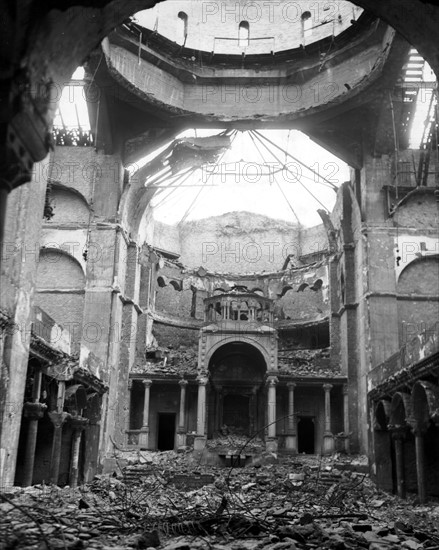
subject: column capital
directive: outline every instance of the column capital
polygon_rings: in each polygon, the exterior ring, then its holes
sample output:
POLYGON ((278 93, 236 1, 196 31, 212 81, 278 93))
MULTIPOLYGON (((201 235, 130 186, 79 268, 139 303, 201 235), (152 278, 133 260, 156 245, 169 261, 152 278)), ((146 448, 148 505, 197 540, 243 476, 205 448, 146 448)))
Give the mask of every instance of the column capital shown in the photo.
POLYGON ((197 379, 198 385, 203 386, 207 385, 209 380, 208 381, 208 376, 205 376, 201 375, 197 377, 197 379))
POLYGON ((184 379, 180 379, 178 383, 182 389, 183 388, 188 385, 188 381, 184 379))
POLYGON ((277 377, 272 375, 271 375, 267 377, 266 381, 267 385, 271 386, 275 386, 279 381, 277 377))
POLYGON ((296 388, 297 384, 294 382, 287 382, 287 386, 289 390, 294 390, 296 388))
POLYGON ((324 385, 322 386, 325 392, 330 392, 333 387, 333 385, 328 383, 324 383, 326 384, 322 384, 324 385))
POLYGON ((67 419, 71 418, 70 414, 66 412, 62 412, 52 411, 48 413, 49 418, 53 424, 55 428, 60 428, 64 423, 67 419))
POLYGON ((149 388, 153 383, 153 381, 149 379, 145 379, 143 380, 142 381, 142 382, 145 387, 145 388, 149 388))

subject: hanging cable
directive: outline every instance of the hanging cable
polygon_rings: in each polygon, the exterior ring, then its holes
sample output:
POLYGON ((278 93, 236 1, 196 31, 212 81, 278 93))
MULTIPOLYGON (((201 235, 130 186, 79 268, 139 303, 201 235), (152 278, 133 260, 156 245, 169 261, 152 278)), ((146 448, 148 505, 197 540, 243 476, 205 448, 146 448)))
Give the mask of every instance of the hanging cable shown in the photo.
POLYGON ((179 183, 171 188, 167 187, 167 189, 170 189, 170 192, 159 201, 159 203, 153 206, 155 210, 156 209, 163 205, 162 204, 166 202, 173 193, 178 189, 180 189, 184 182, 186 182, 189 178, 191 176, 194 174, 195 170, 193 167, 189 172, 184 174, 183 177, 179 183))
MULTIPOLYGON (((320 178, 325 181, 331 186, 333 190, 337 192, 338 188, 329 180, 315 171, 307 165, 294 156, 283 149, 267 137, 256 130, 250 130, 255 134, 261 138, 268 142, 274 147, 282 152, 286 152, 287 156, 291 158, 320 178)), ((322 183, 317 181, 316 183, 322 183)))
MULTIPOLYGON (((211 177, 212 173, 210 174, 209 174, 206 180, 200 190, 197 194, 192 202, 189 206, 184 215, 178 224, 179 225, 183 223, 187 218, 190 212, 198 198, 201 193, 206 186, 207 183, 211 177)), ((236 130, 232 130, 231 136, 230 147, 231 147, 233 143, 236 136, 237 132, 236 130)), ((222 153, 220 158, 218 160, 217 164, 221 164, 220 163, 224 156, 227 151, 227 150, 222 153)))
MULTIPOLYGON (((300 221, 293 207, 280 185, 275 175, 273 173, 275 183, 276 183, 280 191, 291 210, 299 225, 300 225, 300 221)), ((263 154, 260 150, 252 134, 250 132, 250 136, 256 149, 258 152, 264 164, 267 164, 263 154)))
MULTIPOLYGON (((259 132, 255 131, 250 131, 253 132, 258 140, 267 150, 277 161, 277 162, 281 163, 280 159, 274 154, 260 138, 259 136, 260 136, 259 132)), ((297 181, 323 208, 326 211, 328 211, 327 207, 302 183, 298 178, 297 181)), ((292 173, 290 169, 286 166, 285 168, 291 173, 292 173)), ((269 141, 270 143, 270 140, 266 140, 269 141)))

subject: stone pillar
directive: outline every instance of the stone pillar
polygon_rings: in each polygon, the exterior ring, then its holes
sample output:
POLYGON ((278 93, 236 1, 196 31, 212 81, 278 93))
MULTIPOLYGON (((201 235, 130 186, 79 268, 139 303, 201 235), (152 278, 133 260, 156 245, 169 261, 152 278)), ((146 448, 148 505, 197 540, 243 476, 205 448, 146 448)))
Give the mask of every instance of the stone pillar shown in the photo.
POLYGON ((58 482, 59 470, 61 454, 62 434, 62 427, 65 421, 70 417, 70 413, 53 411, 48 413, 50 419, 54 426, 50 470, 50 474, 49 479, 51 484, 56 485, 58 482))
POLYGON ((186 446, 186 388, 188 383, 187 380, 182 379, 179 381, 180 391, 180 400, 179 419, 177 433, 177 448, 180 448, 186 446))
POLYGON ((207 413, 206 415, 206 408, 207 404, 206 397, 206 388, 208 381, 207 376, 199 376, 197 380, 198 380, 198 389, 197 412, 197 434, 194 441, 194 450, 203 450, 206 442, 206 435, 205 430, 207 413))
POLYGON ((278 382, 278 378, 274 376, 269 376, 267 379, 268 388, 267 397, 267 410, 268 432, 268 436, 266 440, 266 450, 274 452, 277 451, 276 424, 276 385, 278 382))
POLYGON ((330 392, 333 386, 330 384, 324 384, 323 387, 325 394, 325 411, 324 426, 323 445, 322 454, 330 454, 334 452, 334 438, 331 429, 331 409, 330 392))
POLYGON ((349 443, 349 407, 348 388, 347 384, 343 384, 343 429, 345 437, 344 442, 344 449, 346 453, 349 453, 350 448, 349 443))
POLYGON ((62 433, 62 427, 64 423, 71 415, 63 411, 65 395, 65 381, 60 380, 58 383, 57 406, 56 411, 51 411, 48 415, 54 426, 54 431, 53 436, 50 469, 50 475, 49 477, 50 483, 56 485, 58 482, 59 470, 61 455, 62 433))
POLYGON ((89 420, 78 416, 77 418, 72 418, 71 425, 72 423, 73 431, 72 445, 70 471, 69 482, 71 488, 76 488, 78 484, 79 467, 79 455, 81 439, 82 433, 85 427, 89 420))
POLYGON ((392 437, 394 441, 395 449, 396 474, 397 482, 397 493, 400 498, 405 498, 406 494, 406 487, 404 465, 404 447, 405 431, 402 429, 392 428, 392 437))
POLYGON ((44 416, 44 410, 48 407, 44 404, 39 402, 41 390, 42 373, 41 370, 35 370, 32 397, 32 402, 26 403, 24 405, 24 416, 29 419, 25 456, 24 474, 23 485, 28 486, 32 484, 37 436, 38 428, 38 421, 44 416))
POLYGON ((251 391, 250 397, 249 410, 249 420, 250 418, 249 427, 249 432, 251 437, 256 433, 257 429, 256 421, 257 417, 257 400, 256 398, 257 388, 258 387, 254 386, 251 391))
POLYGON ((426 499, 425 471, 425 460, 424 437, 424 431, 419 427, 417 427, 413 430, 415 437, 416 460, 417 480, 418 494, 419 500, 421 504, 425 503, 426 499))
POLYGON ((144 398, 143 419, 143 423, 140 434, 139 439, 140 448, 149 449, 149 434, 150 430, 149 425, 150 394, 150 389, 152 384, 152 380, 147 379, 143 380, 144 390, 144 398))
POLYGON ((222 411, 223 403, 222 405, 223 397, 223 390, 222 386, 218 385, 215 386, 216 396, 216 407, 214 427, 215 431, 220 431, 222 427, 222 411))
POLYGON ((294 395, 296 383, 292 382, 287 383, 288 391, 288 426, 286 440, 286 449, 295 454, 298 452, 297 441, 297 425, 295 412, 294 395))
POLYGON ((133 379, 128 378, 127 389, 127 402, 125 410, 126 410, 125 426, 126 434, 126 441, 128 444, 129 437, 128 433, 130 430, 130 417, 131 413, 132 397, 132 393, 133 379))
MULTIPOLYGON (((5 330, 0 346, 2 370, 0 377, 0 485, 3 490, 14 485, 17 455, 29 358, 30 333, 33 314, 32 309, 38 259, 38 253, 41 241, 40 233, 43 221, 43 215, 47 177, 41 176, 50 172, 50 154, 45 160, 34 165, 32 181, 13 189, 8 196, 5 217, 1 216, 1 224, 4 224, 3 248, 0 260, 2 268, 1 272, 2 310, 8 312, 8 322, 13 330, 5 330)), ((6 196, 4 186, 9 187, 4 172, 0 183, 3 199, 3 209, 6 196)))

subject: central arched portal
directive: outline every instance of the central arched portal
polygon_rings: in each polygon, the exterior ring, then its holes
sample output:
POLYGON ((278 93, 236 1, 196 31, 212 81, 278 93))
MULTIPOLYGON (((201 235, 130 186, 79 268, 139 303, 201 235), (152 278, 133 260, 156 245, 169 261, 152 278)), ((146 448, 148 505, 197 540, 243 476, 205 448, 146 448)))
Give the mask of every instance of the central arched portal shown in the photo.
POLYGON ((259 431, 262 438, 265 421, 265 400, 264 381, 267 367, 262 353, 255 347, 245 342, 235 341, 223 345, 214 352, 209 363, 211 390, 209 398, 208 431, 208 439, 226 434, 252 437, 259 431))

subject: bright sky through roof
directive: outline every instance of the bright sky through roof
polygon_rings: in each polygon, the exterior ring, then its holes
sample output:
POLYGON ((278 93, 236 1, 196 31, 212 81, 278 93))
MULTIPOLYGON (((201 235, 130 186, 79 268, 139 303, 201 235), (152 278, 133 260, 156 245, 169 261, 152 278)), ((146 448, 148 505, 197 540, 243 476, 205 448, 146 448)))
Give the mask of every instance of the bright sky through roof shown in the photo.
MULTIPOLYGON (((316 209, 325 207, 329 212, 333 208, 336 196, 334 191, 324 180, 265 141, 267 148, 250 132, 237 132, 230 149, 223 155, 218 164, 196 172, 177 189, 180 180, 172 180, 170 188, 159 191, 153 199, 154 217, 164 223, 175 224, 184 219, 199 219, 236 211, 247 211, 294 222, 298 219, 301 224, 308 227, 322 223, 316 209), (282 169, 286 163, 290 170, 282 169)), ((260 133, 332 183, 337 187, 349 178, 349 169, 346 164, 298 131, 292 130, 264 130, 260 133)), ((64 88, 54 126, 60 128, 90 130, 90 126, 83 84, 84 69, 79 66, 73 75, 71 84, 64 88)), ((426 129, 426 121, 431 119, 436 103, 432 88, 427 87, 416 94, 416 108, 410 135, 410 148, 419 148, 426 129)), ((413 49, 405 77, 406 82, 416 81, 416 83, 434 81, 435 77, 429 66, 413 49), (419 64, 422 68, 422 75, 414 76, 414 70, 419 64)), ((177 137, 196 136, 200 137, 217 134, 222 130, 189 130, 177 137)), ((143 166, 167 147, 169 143, 137 163, 138 167, 143 166)))
MULTIPOLYGON (((226 152, 216 165, 195 172, 193 176, 179 186, 174 180, 168 190, 166 182, 160 184, 161 189, 152 202, 155 219, 170 224, 178 223, 187 216, 187 220, 204 218, 234 211, 247 211, 261 214, 274 218, 298 222, 307 227, 322 223, 316 209, 324 207, 330 211, 335 204, 336 193, 327 182, 264 140, 260 141, 248 132, 237 132, 230 149, 226 152)), ((314 143, 301 132, 284 130, 263 130, 262 134, 338 187, 341 183, 349 179, 349 167, 329 152, 314 143)), ((221 130, 197 130, 197 137, 217 134, 221 130)), ((195 130, 188 130, 178 137, 195 136, 195 130)))

